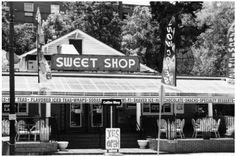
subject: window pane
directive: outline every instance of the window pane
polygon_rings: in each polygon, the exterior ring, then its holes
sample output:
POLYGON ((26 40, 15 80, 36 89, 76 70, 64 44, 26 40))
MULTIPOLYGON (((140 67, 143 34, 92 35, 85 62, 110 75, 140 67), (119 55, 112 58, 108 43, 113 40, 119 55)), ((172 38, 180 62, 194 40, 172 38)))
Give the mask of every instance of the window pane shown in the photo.
POLYGON ((95 127, 102 127, 103 125, 102 115, 103 117, 102 113, 103 114, 102 106, 99 104, 93 104, 91 108, 92 110, 91 109, 92 113, 92 118, 91 116, 92 122, 91 120, 92 125, 90 126, 95 127))
POLYGON ((164 104, 162 108, 162 112, 171 112, 171 104, 164 104))
MULTIPOLYGON (((146 115, 155 115, 159 114, 159 107, 160 107, 158 103, 144 103, 142 109, 143 107, 143 114, 146 115)), ((172 113, 171 104, 169 103, 167 103, 163 105, 162 108, 162 113, 167 114, 168 114, 172 113)))
POLYGON ((143 112, 151 113, 150 112, 150 104, 145 103, 144 105, 143 103, 143 112))
POLYGON ((70 112, 71 117, 70 120, 71 118, 70 123, 70 127, 81 127, 81 120, 82 106, 81 104, 71 104, 71 114, 70 112))
POLYGON ((32 3, 24 3, 24 11, 29 12, 33 12, 34 8, 34 4, 32 3))
MULTIPOLYGON (((27 110, 28 106, 28 104, 24 103, 15 103, 15 111, 16 113, 20 113, 22 115, 23 114, 27 114, 28 112, 27 113, 28 108, 27 110)), ((10 111, 10 104, 8 103, 3 103, 2 106, 2 113, 9 113, 10 111)))
POLYGON ((151 113, 159 113, 159 104, 151 104, 151 113))
POLYGON ((26 113, 27 111, 27 105, 24 103, 20 103, 19 106, 19 113, 26 113))
POLYGON ((9 103, 2 103, 2 113, 9 113, 10 111, 10 107, 9 103))
POLYGON ((60 11, 60 6, 58 5, 51 5, 51 13, 54 14, 61 12, 60 11))

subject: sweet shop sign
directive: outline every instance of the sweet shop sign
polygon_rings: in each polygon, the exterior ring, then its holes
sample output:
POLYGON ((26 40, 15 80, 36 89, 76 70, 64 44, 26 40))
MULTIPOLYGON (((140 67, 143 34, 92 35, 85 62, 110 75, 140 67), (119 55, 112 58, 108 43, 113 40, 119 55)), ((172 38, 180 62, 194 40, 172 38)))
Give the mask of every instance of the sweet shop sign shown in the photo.
POLYGON ((101 55, 81 55, 61 54, 57 54, 52 56, 52 63, 51 68, 55 70, 79 71, 117 71, 132 72, 136 72, 140 71, 140 67, 139 58, 136 56, 121 56, 101 55))

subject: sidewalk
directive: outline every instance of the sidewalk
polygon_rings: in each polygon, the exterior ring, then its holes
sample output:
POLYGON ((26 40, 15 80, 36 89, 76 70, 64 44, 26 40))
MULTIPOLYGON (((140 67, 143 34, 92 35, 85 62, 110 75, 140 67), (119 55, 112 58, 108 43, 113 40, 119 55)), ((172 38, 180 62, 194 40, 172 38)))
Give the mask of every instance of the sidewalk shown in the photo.
MULTIPOLYGON (((107 151, 103 149, 70 149, 63 151, 59 151, 54 154, 55 155, 77 155, 94 156, 98 155, 109 156, 126 156, 124 155, 131 156, 136 156, 134 155, 140 156, 144 155, 145 156, 157 156, 157 151, 155 151, 151 149, 147 149, 131 148, 123 148, 119 150, 119 153, 107 153, 107 151)), ((160 151, 160 155, 169 156, 188 156, 186 155, 195 156, 233 156, 236 154, 234 153, 196 153, 192 153, 174 154, 174 153, 172 154, 160 151)))
MULTIPOLYGON (((68 149, 64 151, 59 151, 54 154, 56 155, 103 155, 107 153, 108 152, 104 149, 68 149)), ((125 155, 136 154, 141 155, 139 154, 143 155, 156 154, 157 152, 151 149, 147 149, 131 148, 123 148, 119 150, 119 153, 125 155)), ((162 153, 164 152, 159 152, 162 153)))

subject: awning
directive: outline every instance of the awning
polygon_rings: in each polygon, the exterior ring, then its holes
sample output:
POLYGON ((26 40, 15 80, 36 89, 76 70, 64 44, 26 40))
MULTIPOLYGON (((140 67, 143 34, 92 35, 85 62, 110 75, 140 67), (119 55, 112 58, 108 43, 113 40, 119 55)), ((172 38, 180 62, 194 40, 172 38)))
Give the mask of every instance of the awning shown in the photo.
MULTIPOLYGON (((120 99, 126 103, 159 103, 159 89, 161 84, 161 80, 160 78, 140 76, 133 77, 129 76, 112 77, 112 76, 103 77, 89 76, 58 76, 53 78, 47 82, 39 85, 37 81, 37 76, 15 76, 15 90, 16 102, 21 103, 44 103, 48 102, 55 103, 100 103, 102 99, 120 99)), ((166 97, 165 102, 168 103, 207 103, 230 104, 234 104, 234 85, 227 84, 226 80, 196 79, 177 79, 177 87, 165 86, 166 97)), ((9 76, 2 76, 2 102, 9 102, 9 76)))

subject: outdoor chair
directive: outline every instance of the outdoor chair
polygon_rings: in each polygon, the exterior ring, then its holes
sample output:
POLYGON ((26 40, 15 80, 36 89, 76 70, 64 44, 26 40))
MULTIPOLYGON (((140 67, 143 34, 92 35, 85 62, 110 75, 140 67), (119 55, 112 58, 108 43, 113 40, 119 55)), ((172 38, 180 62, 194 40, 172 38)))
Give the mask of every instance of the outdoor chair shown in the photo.
MULTIPOLYGON (((199 123, 197 122, 193 119, 192 120, 193 129, 194 131, 192 137, 193 137, 197 138, 197 134, 200 132, 201 132, 200 126, 200 122, 199 123)), ((197 120, 199 121, 201 120, 197 120)))
POLYGON ((10 132, 10 125, 9 120, 3 120, 2 123, 2 135, 6 135, 9 136, 10 132))
POLYGON ((182 119, 177 119, 175 120, 176 128, 176 135, 178 135, 179 134, 181 138, 185 138, 185 136, 183 132, 183 130, 185 123, 185 119, 180 120, 182 119))
POLYGON ((37 135, 40 136, 40 129, 44 127, 45 125, 45 124, 44 120, 38 120, 35 124, 30 130, 30 134, 34 135, 34 141, 36 141, 37 137, 37 135))
POLYGON ((235 123, 234 125, 235 121, 234 123, 234 117, 232 116, 225 116, 226 131, 225 135, 229 137, 232 136, 233 136, 235 129, 235 125, 234 127, 235 123))
POLYGON ((216 120, 213 119, 211 131, 209 131, 214 133, 216 138, 219 137, 220 137, 219 131, 218 131, 221 120, 222 119, 218 119, 217 123, 216 120))
POLYGON ((159 127, 160 125, 160 133, 159 131, 161 137, 162 132, 163 133, 165 133, 167 139, 167 124, 166 120, 162 119, 161 118, 161 122, 159 126, 159 120, 157 120, 157 126, 159 127))
POLYGON ((28 141, 30 138, 30 133, 28 129, 27 128, 26 122, 23 120, 21 120, 17 122, 16 125, 17 137, 17 141, 19 141, 20 137, 20 136, 25 135, 29 136, 28 137, 28 141))

